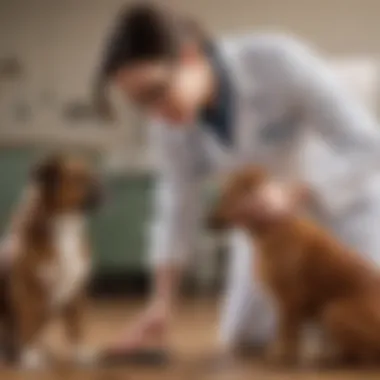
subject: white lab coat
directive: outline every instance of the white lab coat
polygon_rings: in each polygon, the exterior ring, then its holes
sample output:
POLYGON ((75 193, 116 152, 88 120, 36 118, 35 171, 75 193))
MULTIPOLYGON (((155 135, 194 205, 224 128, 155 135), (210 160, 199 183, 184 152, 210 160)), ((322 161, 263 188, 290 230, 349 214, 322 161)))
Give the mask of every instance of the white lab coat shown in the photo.
MULTIPOLYGON (((380 154, 380 133, 377 123, 359 103, 353 99, 330 70, 315 53, 293 38, 280 35, 255 35, 222 40, 218 46, 233 82, 234 100, 234 139, 230 146, 225 148, 202 126, 175 128, 157 124, 152 127, 152 142, 159 174, 155 199, 156 207, 152 224, 150 258, 153 265, 186 261, 192 252, 201 214, 200 184, 204 178, 218 170, 227 171, 244 163, 254 163, 264 166, 272 175, 287 179, 298 179, 309 184, 317 195, 319 201, 315 214, 339 236, 365 254, 380 262, 380 238, 377 229, 380 224, 380 173, 378 165, 380 154)), ((232 251, 224 311, 222 315, 222 339, 227 344, 233 344, 243 337, 258 340, 267 339, 273 329, 274 317, 266 296, 262 294, 259 283, 252 280, 251 250, 242 233, 238 231, 231 237, 232 251)))

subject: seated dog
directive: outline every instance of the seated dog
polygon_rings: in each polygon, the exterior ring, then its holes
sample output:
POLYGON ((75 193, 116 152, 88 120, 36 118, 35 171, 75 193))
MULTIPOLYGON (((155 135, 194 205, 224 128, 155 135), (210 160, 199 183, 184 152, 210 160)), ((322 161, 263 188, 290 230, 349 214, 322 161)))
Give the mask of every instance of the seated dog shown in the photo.
POLYGON ((44 364, 45 357, 38 343, 44 328, 53 317, 61 317, 65 325, 67 335, 76 360, 90 360, 89 352, 83 350, 83 312, 86 286, 91 266, 91 255, 86 228, 86 214, 98 206, 100 199, 100 187, 88 164, 81 158, 72 156, 56 155, 47 158, 34 169, 31 181, 36 193, 22 224, 18 232, 19 244, 18 253, 7 270, 3 270, 1 281, 1 293, 0 311, 4 329, 2 344, 7 353, 20 361, 22 366, 29 368, 44 364))
POLYGON ((219 230, 234 226, 243 228, 253 237, 258 248, 257 261, 260 277, 272 296, 278 309, 279 322, 276 340, 270 350, 271 356, 277 363, 292 364, 297 362, 301 328, 307 322, 317 322, 337 349, 342 358, 364 364, 380 362, 380 273, 374 265, 366 261, 362 257, 345 246, 326 231, 307 218, 294 208, 289 208, 286 204, 289 200, 282 193, 276 194, 271 181, 263 171, 255 167, 243 168, 232 176, 222 191, 221 197, 210 216, 209 223, 211 227, 219 230))

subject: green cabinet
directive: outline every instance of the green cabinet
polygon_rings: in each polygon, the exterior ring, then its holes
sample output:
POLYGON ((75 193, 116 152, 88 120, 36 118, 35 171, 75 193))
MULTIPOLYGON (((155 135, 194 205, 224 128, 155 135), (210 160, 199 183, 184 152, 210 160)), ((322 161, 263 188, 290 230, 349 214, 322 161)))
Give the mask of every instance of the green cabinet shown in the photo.
POLYGON ((18 201, 29 176, 30 164, 37 158, 37 152, 32 149, 0 149, 0 233, 3 233, 9 222, 9 218, 14 208, 18 201))
POLYGON ((104 207, 94 219, 91 228, 93 240, 93 244, 96 255, 96 264, 98 269, 110 272, 114 271, 118 272, 124 268, 131 270, 141 271, 142 267, 145 266, 145 257, 147 237, 147 223, 150 217, 150 196, 152 185, 152 180, 149 176, 125 176, 111 179, 107 181, 106 198, 104 207))

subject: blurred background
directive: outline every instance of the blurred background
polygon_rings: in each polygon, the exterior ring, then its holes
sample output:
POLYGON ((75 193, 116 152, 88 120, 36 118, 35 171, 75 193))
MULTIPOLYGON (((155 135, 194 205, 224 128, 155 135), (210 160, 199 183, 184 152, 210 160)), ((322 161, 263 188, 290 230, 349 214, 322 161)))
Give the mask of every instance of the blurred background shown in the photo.
MULTIPOLYGON (((4 229, 23 188, 30 165, 44 151, 65 147, 85 150, 96 157, 107 184, 110 197, 106 208, 95 219, 92 228, 96 258, 95 291, 104 293, 145 292, 148 277, 145 263, 146 241, 146 226, 151 211, 150 194, 154 181, 153 158, 149 154, 146 131, 140 119, 124 105, 118 106, 118 121, 113 125, 106 125, 97 119, 90 101, 92 81, 100 58, 100 48, 117 11, 127 0, 0 0, 0 235, 4 229)), ((227 34, 269 30, 290 32, 316 46, 328 59, 353 93, 376 113, 379 109, 378 88, 378 59, 380 52, 380 1, 373 0, 166 0, 168 4, 188 13, 201 21, 217 37, 227 34)), ((223 279, 222 253, 224 245, 202 232, 195 252, 205 262, 189 273, 189 285, 213 291, 223 279)))

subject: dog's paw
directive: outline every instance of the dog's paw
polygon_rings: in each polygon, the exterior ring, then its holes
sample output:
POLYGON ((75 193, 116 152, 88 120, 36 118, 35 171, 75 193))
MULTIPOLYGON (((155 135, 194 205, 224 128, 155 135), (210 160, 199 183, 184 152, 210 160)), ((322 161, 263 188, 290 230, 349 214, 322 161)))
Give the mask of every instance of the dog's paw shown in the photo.
POLYGON ((27 370, 34 370, 46 368, 48 363, 47 364, 47 359, 41 349, 34 347, 24 349, 21 353, 20 360, 20 365, 22 369, 27 370))
POLYGON ((77 365, 82 366, 88 366, 90 367, 96 365, 98 361, 100 356, 100 352, 97 349, 84 346, 79 346, 75 348, 74 348, 72 352, 72 362, 77 365))

